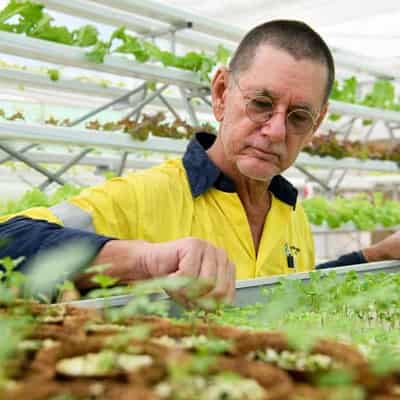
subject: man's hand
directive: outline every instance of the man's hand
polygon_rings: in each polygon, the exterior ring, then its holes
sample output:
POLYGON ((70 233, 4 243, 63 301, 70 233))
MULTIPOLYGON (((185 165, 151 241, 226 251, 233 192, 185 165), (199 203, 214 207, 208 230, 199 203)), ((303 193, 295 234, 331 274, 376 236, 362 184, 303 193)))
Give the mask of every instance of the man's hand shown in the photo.
MULTIPOLYGON (((185 238, 174 241, 160 244, 149 244, 149 248, 146 252, 145 263, 146 269, 150 276, 155 277, 168 275, 172 277, 181 276, 194 278, 198 278, 203 289, 197 294, 198 296, 210 298, 232 302, 235 294, 235 266, 228 258, 226 252, 222 249, 216 247, 205 241, 194 238, 185 238)), ((185 293, 181 291, 180 296, 181 301, 185 302, 185 293)))
POLYGON ((400 231, 398 231, 379 242, 361 251, 368 262, 381 261, 387 260, 400 259, 400 231))
MULTIPOLYGON (((107 264, 111 265, 104 273, 119 278, 119 282, 123 283, 163 276, 178 277, 178 276, 196 278, 205 282, 202 286, 202 291, 196 294, 202 298, 212 298, 229 302, 233 301, 235 293, 235 266, 228 258, 226 252, 222 249, 217 248, 206 241, 194 238, 185 238, 163 243, 151 243, 142 241, 114 240, 107 242, 94 261, 94 265, 107 264)), ((89 286, 87 277, 86 279, 78 279, 78 286, 83 287, 89 286)), ((183 302, 187 296, 182 290, 178 295, 183 302)))

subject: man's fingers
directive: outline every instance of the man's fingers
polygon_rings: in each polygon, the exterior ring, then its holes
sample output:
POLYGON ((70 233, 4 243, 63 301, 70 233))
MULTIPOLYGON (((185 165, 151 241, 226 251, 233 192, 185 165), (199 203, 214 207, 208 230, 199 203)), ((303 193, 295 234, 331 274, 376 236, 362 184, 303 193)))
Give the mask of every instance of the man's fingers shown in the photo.
MULTIPOLYGON (((167 291, 171 298, 172 298, 177 302, 183 305, 187 308, 192 308, 195 303, 195 300, 206 293, 209 292, 212 287, 209 283, 206 283, 198 278, 194 278, 190 277, 189 281, 186 283, 178 284, 176 289, 167 291)), ((180 270, 176 272, 168 275, 169 278, 177 278, 185 276, 180 270)))
POLYGON ((235 300, 236 294, 236 267, 234 263, 230 262, 229 265, 229 269, 231 276, 228 292, 226 298, 228 303, 232 304, 235 300))
POLYGON ((179 264, 178 268, 181 276, 188 276, 193 278, 197 278, 199 276, 202 262, 204 255, 204 249, 205 244, 199 240, 195 239, 190 239, 188 243, 189 243, 184 249, 180 249, 179 264))
POLYGON ((225 252, 221 249, 216 249, 217 255, 217 277, 214 288, 207 296, 213 297, 218 300, 225 300, 231 302, 233 299, 235 288, 235 268, 234 264, 229 261, 225 252))
POLYGON ((200 282, 204 284, 205 287, 208 287, 208 291, 212 290, 215 286, 217 282, 218 276, 218 269, 220 266, 218 263, 218 252, 216 248, 208 244, 204 250, 204 252, 200 269, 199 278, 200 282))
POLYGON ((177 270, 167 275, 171 278, 178 277, 186 277, 193 278, 193 282, 190 282, 179 289, 170 292, 170 296, 185 306, 196 305, 202 307, 202 301, 205 308, 210 308, 209 302, 213 300, 219 301, 233 302, 235 291, 235 267, 229 260, 225 251, 215 247, 209 243, 195 238, 187 238, 176 241, 181 244, 177 249, 177 270))
POLYGON ((172 299, 177 303, 185 307, 186 308, 191 308, 192 306, 191 302, 188 299, 184 293, 184 292, 176 290, 171 291, 169 290, 166 291, 170 298, 172 299))

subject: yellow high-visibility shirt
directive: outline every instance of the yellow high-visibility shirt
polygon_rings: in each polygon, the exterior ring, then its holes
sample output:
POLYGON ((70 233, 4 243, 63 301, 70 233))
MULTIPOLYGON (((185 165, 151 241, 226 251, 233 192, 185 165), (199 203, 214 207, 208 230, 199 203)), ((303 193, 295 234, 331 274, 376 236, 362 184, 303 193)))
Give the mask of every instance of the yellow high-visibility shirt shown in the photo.
MULTIPOLYGON (((235 263, 237 279, 244 279, 281 274, 310 271, 314 268, 314 244, 308 221, 301 204, 295 199, 293 204, 279 199, 277 190, 272 191, 272 204, 265 221, 259 247, 256 253, 248 220, 243 206, 237 193, 232 191, 224 191, 207 182, 200 182, 203 178, 207 180, 207 171, 202 175, 200 162, 197 181, 203 187, 198 194, 193 194, 193 178, 181 159, 167 161, 159 166, 112 179, 98 186, 86 189, 66 203, 50 208, 34 208, 18 214, 37 219, 42 219, 72 227, 82 227, 79 221, 86 219, 84 228, 106 236, 122 239, 138 239, 154 242, 163 242, 185 237, 194 237, 206 240, 218 247, 225 249, 231 261, 235 263)), ((291 185, 279 176, 280 182, 284 185, 291 185)), ((3 221, 15 215, 2 218, 3 221)))

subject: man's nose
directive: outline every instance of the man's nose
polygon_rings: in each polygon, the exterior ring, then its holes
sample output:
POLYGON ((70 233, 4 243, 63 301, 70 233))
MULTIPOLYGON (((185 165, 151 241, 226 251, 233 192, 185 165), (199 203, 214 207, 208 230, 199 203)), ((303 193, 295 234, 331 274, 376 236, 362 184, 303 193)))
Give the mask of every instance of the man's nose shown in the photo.
POLYGON ((286 121, 286 112, 274 112, 270 119, 262 123, 261 130, 262 134, 268 136, 272 142, 279 142, 284 140, 286 136, 287 132, 286 121))

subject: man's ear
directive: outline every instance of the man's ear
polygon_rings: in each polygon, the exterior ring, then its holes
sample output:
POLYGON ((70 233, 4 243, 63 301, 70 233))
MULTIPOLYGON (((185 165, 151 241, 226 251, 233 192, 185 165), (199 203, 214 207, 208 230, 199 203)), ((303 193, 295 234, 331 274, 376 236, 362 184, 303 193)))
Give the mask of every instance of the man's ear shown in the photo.
POLYGON ((327 113, 329 104, 326 102, 322 108, 319 114, 314 131, 314 133, 318 129, 325 117, 327 113))
POLYGON ((224 113, 225 108, 225 104, 226 94, 228 87, 228 77, 229 73, 226 67, 220 67, 215 74, 212 81, 211 85, 212 107, 214 115, 217 121, 222 121, 224 113))
POLYGON ((303 148, 312 141, 313 138, 315 133, 317 131, 325 117, 328 110, 328 103, 325 103, 322 108, 317 119, 315 126, 313 130, 304 140, 302 144, 302 148, 303 148))

